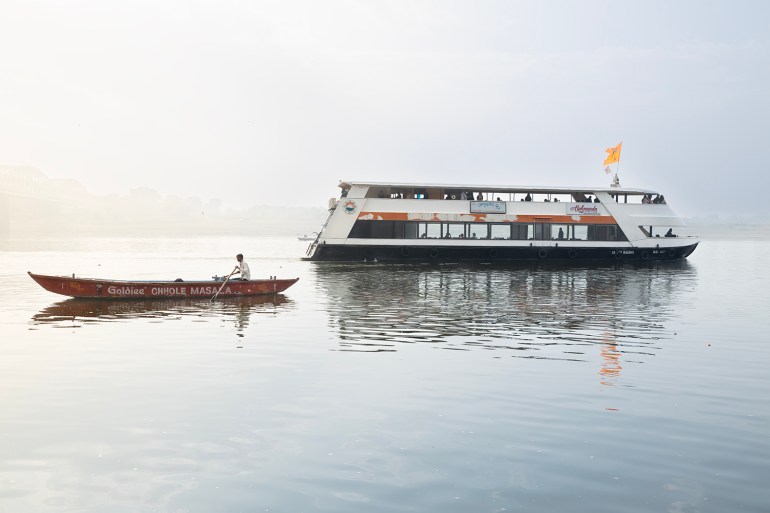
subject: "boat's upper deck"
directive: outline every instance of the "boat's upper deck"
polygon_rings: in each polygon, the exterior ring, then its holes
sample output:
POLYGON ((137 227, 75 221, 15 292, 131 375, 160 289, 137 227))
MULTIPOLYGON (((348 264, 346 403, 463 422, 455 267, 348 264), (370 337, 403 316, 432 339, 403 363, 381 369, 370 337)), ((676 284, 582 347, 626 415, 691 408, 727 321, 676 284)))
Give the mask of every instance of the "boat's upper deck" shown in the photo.
POLYGON ((492 201, 516 201, 525 199, 529 201, 551 201, 555 199, 563 201, 586 201, 586 197, 600 192, 609 194, 618 201, 622 197, 627 203, 631 197, 631 202, 640 202, 643 197, 649 197, 660 194, 655 190, 623 187, 580 187, 529 185, 489 185, 422 183, 400 183, 341 181, 339 186, 343 191, 343 195, 355 198, 437 199, 472 199, 492 201))

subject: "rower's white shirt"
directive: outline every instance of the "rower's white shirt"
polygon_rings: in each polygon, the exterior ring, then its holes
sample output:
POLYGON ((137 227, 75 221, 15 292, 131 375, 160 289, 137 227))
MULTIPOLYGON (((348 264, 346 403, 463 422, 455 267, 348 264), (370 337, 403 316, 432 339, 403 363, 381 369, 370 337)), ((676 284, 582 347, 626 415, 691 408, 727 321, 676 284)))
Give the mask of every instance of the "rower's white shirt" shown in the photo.
POLYGON ((242 260, 239 264, 240 272, 240 276, 241 278, 246 280, 250 280, 250 270, 248 264, 244 261, 246 260, 242 260))

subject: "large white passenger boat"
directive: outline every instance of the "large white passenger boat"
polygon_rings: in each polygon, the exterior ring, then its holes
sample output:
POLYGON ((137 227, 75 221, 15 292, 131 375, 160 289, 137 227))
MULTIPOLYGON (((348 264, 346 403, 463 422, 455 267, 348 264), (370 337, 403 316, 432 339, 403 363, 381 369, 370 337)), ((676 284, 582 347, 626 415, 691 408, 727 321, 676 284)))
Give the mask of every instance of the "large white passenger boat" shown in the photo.
POLYGON ((342 181, 342 197, 329 199, 330 214, 322 230, 308 248, 307 255, 313 261, 460 261, 569 260, 638 261, 683 259, 693 252, 699 241, 694 237, 681 235, 683 223, 657 191, 619 187, 617 183, 607 188, 532 186, 496 186, 356 182, 342 181))

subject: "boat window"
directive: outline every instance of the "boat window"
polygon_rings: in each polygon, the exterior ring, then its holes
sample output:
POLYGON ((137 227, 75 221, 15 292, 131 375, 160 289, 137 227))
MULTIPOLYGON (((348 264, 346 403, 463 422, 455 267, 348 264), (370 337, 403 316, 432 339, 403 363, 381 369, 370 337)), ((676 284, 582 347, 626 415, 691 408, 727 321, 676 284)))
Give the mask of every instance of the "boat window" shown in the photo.
POLYGON ((415 224, 419 225, 418 226, 418 232, 419 238, 439 238, 441 235, 441 223, 420 222, 415 224))
POLYGON ((593 230, 589 226, 589 240, 606 241, 610 241, 627 240, 627 238, 617 225, 593 225, 593 230))
POLYGON ((552 239, 559 240, 565 240, 569 239, 569 225, 565 224, 552 224, 551 229, 552 239))
POLYGON ((376 222, 370 222, 370 238, 395 238, 395 222, 391 221, 378 221, 376 222))
POLYGON ((661 237, 677 237, 682 234, 677 231, 682 229, 681 227, 659 226, 639 226, 639 227, 646 237, 660 238, 661 237))
POLYGON ((505 239, 511 239, 511 227, 510 223, 507 224, 494 224, 490 225, 491 233, 491 238, 496 240, 505 239))
POLYGON ((418 223, 402 221, 398 221, 403 225, 404 238, 409 239, 415 239, 419 237, 418 230, 418 223))
POLYGON ((550 223, 544 222, 546 223, 534 223, 534 238, 537 240, 549 240, 551 237, 550 223))
POLYGON ((588 240, 588 225, 572 225, 572 231, 570 239, 573 240, 588 240))
POLYGON ((534 230, 534 224, 516 223, 512 223, 512 234, 511 238, 515 240, 528 240, 533 238, 534 230))
POLYGON ((446 238, 464 238, 466 225, 465 223, 444 223, 443 230, 443 236, 446 238))
POLYGON ((348 236, 348 237, 353 238, 370 238, 370 221, 362 221, 358 220, 360 221, 356 221, 348 236))

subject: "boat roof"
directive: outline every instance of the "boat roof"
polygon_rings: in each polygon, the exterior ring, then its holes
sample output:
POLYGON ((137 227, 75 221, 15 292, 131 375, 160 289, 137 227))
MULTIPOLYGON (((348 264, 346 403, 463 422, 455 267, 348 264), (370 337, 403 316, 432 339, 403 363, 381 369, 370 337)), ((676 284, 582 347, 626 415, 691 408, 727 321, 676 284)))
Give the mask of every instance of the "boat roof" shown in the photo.
POLYGON ((354 186, 383 187, 411 189, 449 189, 490 192, 513 193, 532 193, 567 194, 575 192, 588 193, 605 192, 611 194, 624 194, 635 195, 658 194, 657 191, 646 189, 622 187, 579 187, 532 185, 496 185, 462 184, 422 183, 387 182, 349 181, 341 181, 338 186, 346 190, 354 186))

